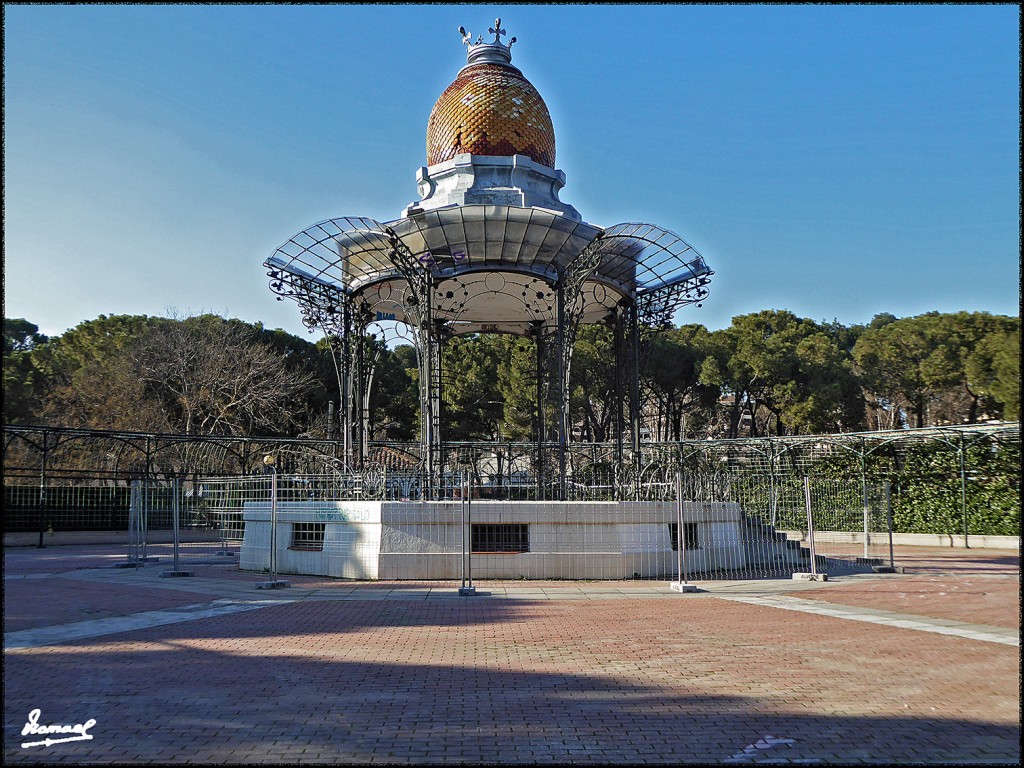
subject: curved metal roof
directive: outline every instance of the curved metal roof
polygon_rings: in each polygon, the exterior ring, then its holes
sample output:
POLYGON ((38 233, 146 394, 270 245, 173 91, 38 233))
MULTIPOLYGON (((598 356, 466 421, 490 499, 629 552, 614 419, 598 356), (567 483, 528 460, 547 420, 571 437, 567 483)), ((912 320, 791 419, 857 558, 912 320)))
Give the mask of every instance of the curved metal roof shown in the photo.
POLYGON ((662 315, 678 306, 704 297, 712 272, 694 248, 673 232, 649 224, 627 223, 604 229, 538 208, 469 204, 440 209, 384 223, 363 217, 337 218, 318 223, 289 239, 267 261, 274 292, 302 303, 306 317, 331 315, 346 297, 371 315, 407 322, 405 300, 410 280, 429 273, 432 279, 434 318, 449 323, 455 333, 486 331, 526 334, 537 322, 554 322, 555 288, 585 251, 597 259, 597 265, 584 279, 578 306, 581 322, 601 322, 620 302, 637 302, 643 321, 663 322, 662 315))

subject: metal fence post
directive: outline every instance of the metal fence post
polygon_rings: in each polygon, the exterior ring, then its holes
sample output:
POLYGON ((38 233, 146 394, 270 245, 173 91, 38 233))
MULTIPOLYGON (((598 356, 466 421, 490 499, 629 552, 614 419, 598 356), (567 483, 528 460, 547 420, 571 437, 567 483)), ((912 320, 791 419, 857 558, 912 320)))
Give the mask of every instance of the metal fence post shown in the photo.
POLYGON ((459 595, 466 596, 472 596, 477 594, 472 582, 471 541, 471 506, 472 484, 472 473, 467 468, 460 479, 462 531, 462 583, 458 591, 459 595))
POLYGON ((961 494, 961 501, 963 525, 964 547, 969 549, 968 532, 968 518, 967 501, 966 482, 965 451, 964 438, 962 434, 960 436, 959 455, 961 494))
POLYGON ((140 553, 139 560, 144 562, 147 560, 148 518, 150 503, 150 486, 148 477, 142 481, 141 490, 140 516, 138 521, 139 527, 140 547, 139 545, 140 553))
POLYGON ((179 568, 180 523, 180 479, 174 478, 171 485, 172 503, 173 554, 173 570, 178 572, 179 568))
POLYGON ((142 502, 141 481, 131 480, 129 512, 129 554, 128 559, 130 563, 139 563, 140 525, 141 506, 142 502))
POLYGON ((277 581, 277 521, 278 489, 277 475, 276 471, 271 473, 271 520, 270 543, 270 578, 273 583, 277 581))
POLYGON ((38 541, 38 548, 44 548, 44 532, 46 528, 47 494, 47 488, 48 484, 47 475, 48 449, 48 431, 43 431, 43 444, 41 454, 40 477, 40 489, 38 503, 39 526, 38 541))
POLYGON ((866 478, 862 475, 863 516, 863 556, 866 562, 869 557, 869 539, 870 535, 869 520, 870 507, 868 489, 866 478))
POLYGON ((139 543, 139 516, 141 503, 140 481, 132 480, 130 485, 129 498, 127 555, 126 563, 115 563, 113 567, 118 568, 132 568, 141 566, 138 549, 139 543))
POLYGON ((160 573, 161 577, 192 577, 194 572, 181 570, 179 565, 181 488, 181 482, 178 477, 171 480, 171 498, 173 541, 173 570, 160 573))
POLYGON ((894 560, 893 533, 894 526, 893 519, 893 512, 891 500, 890 483, 887 479, 883 484, 884 495, 887 514, 887 521, 890 561, 890 567, 895 569, 894 560))
POLYGON ((683 474, 681 470, 676 473, 675 487, 676 491, 677 544, 677 565, 678 581, 670 583, 670 589, 684 593, 697 592, 697 587, 687 582, 686 542, 683 491, 683 474))
POLYGON ((257 583, 256 589, 273 589, 291 586, 290 582, 278 579, 277 564, 277 520, 278 498, 278 477, 274 457, 269 455, 264 457, 264 473, 270 477, 270 533, 269 538, 270 544, 269 563, 270 581, 257 583))
POLYGON ((803 480, 806 512, 808 525, 808 541, 810 553, 812 578, 817 578, 816 554, 814 540, 814 533, 812 509, 810 485, 810 481, 808 476, 804 476, 803 480))

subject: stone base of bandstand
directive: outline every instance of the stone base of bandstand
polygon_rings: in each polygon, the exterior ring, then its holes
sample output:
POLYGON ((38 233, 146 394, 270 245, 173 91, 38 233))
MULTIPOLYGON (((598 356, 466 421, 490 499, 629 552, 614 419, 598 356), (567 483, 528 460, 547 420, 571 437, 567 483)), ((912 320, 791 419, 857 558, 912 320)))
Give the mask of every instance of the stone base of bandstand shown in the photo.
MULTIPOLYGON (((281 574, 312 575, 365 580, 448 580, 463 577, 463 541, 471 541, 471 525, 525 525, 528 551, 472 552, 472 577, 482 579, 583 579, 604 580, 673 578, 678 554, 673 550, 670 525, 677 521, 676 502, 519 502, 473 501, 466 510, 459 501, 428 502, 406 501, 308 501, 279 502, 276 511, 276 571, 281 574), (310 527, 322 528, 323 540, 312 545, 308 542, 310 527)), ((689 563, 696 573, 714 563, 716 568, 741 569, 747 564, 741 510, 735 503, 684 504, 684 521, 697 525, 698 537, 706 544, 688 553, 689 563)), ((240 555, 240 569, 266 573, 270 568, 271 511, 269 502, 246 503, 244 510, 244 537, 240 555)))

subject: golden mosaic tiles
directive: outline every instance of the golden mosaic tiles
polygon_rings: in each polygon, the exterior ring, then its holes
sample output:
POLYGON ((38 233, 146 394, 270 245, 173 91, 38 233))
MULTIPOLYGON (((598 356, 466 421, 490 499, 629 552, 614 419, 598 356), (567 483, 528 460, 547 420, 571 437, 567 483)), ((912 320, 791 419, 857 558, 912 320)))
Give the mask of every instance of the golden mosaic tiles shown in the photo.
POLYGON ((555 168, 555 144, 553 128, 548 110, 539 93, 516 68, 492 63, 480 63, 466 67, 438 99, 429 117, 427 135, 427 164, 432 165, 452 159, 456 154, 469 153, 476 155, 507 156, 522 154, 547 167, 555 168))

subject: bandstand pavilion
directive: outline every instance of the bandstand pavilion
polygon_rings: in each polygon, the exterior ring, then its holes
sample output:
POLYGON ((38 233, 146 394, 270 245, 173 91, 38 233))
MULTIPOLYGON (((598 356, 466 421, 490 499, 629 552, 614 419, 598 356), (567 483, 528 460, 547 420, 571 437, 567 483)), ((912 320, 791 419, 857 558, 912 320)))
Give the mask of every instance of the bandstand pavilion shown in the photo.
POLYGON ((579 324, 602 323, 613 329, 616 355, 616 462, 628 465, 627 448, 635 458, 639 445, 639 372, 647 339, 669 326, 678 308, 704 299, 712 273, 699 253, 674 232, 650 224, 624 223, 606 227, 585 221, 576 208, 559 198, 567 176, 556 168, 555 132, 546 104, 534 86, 512 62, 512 45, 498 19, 485 38, 461 30, 468 60, 436 102, 427 122, 426 164, 415 173, 419 197, 394 220, 381 222, 365 217, 335 218, 313 225, 286 241, 266 262, 274 293, 298 302, 306 325, 341 341, 342 425, 346 465, 358 469, 366 459, 364 338, 371 324, 392 323, 406 328, 417 349, 421 395, 420 467, 429 489, 447 469, 442 390, 445 341, 462 334, 505 333, 532 338, 536 347, 535 474, 539 498, 565 498, 567 444, 570 438, 567 383, 574 339, 579 324))

